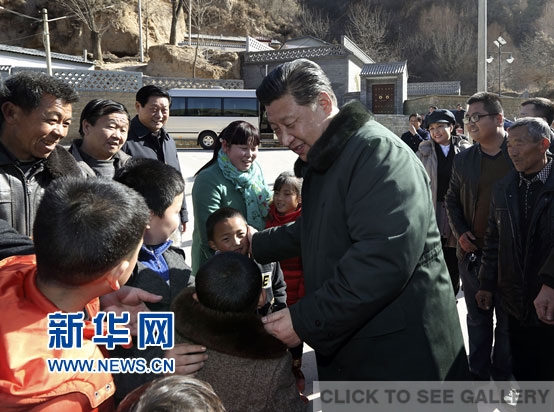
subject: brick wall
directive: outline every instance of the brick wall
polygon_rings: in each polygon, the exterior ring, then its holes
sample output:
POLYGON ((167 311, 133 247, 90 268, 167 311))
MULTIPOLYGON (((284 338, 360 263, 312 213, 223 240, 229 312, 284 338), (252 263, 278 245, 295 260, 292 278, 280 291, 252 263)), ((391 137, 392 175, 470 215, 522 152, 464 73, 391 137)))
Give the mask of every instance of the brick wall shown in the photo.
POLYGON ((374 117, 376 121, 386 127, 398 136, 400 137, 402 134, 408 130, 409 117, 405 115, 393 115, 379 114, 375 114, 374 117))

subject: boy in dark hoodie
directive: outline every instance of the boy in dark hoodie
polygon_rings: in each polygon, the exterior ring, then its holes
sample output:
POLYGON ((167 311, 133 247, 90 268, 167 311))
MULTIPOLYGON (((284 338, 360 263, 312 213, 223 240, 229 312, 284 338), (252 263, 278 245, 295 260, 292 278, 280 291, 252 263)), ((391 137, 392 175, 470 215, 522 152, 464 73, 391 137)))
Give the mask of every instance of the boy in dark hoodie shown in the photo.
POLYGON ((209 358, 195 377, 210 383, 223 402, 228 412, 271 411, 301 411, 306 408, 296 388, 294 377, 290 369, 291 357, 285 345, 266 332, 256 309, 266 304, 265 290, 262 286, 262 277, 258 265, 246 256, 232 252, 223 252, 214 256, 200 268, 196 275, 196 288, 187 288, 177 297, 172 306, 175 316, 176 342, 183 341, 207 346, 209 358))
MULTIPOLYGON (((244 217, 238 210, 228 207, 224 207, 217 210, 210 215, 206 222, 207 235, 209 245, 217 253, 231 251, 240 253, 244 255, 248 255, 248 245, 246 237, 247 231, 247 223, 244 217)), ((266 303, 259 309, 259 313, 263 315, 281 310, 287 306, 286 285, 281 267, 278 262, 274 262, 262 265, 254 261, 260 268, 262 279, 262 285, 266 294, 266 303)))

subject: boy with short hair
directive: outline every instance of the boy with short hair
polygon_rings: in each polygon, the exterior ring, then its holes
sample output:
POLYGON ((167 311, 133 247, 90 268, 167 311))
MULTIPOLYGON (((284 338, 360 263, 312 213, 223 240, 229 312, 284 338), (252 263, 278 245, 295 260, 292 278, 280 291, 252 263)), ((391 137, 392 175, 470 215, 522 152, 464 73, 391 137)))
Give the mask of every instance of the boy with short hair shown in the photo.
POLYGON ((210 383, 222 401, 228 412, 279 411, 291 412, 304 410, 305 406, 297 391, 294 378, 290 370, 291 357, 284 344, 266 332, 259 316, 254 311, 266 303, 259 267, 254 261, 238 253, 224 252, 215 255, 199 269, 196 275, 196 288, 186 288, 177 298, 172 306, 175 313, 176 342, 182 340, 204 345, 208 348, 209 358, 196 377, 210 383))
MULTIPOLYGON (((114 179, 135 190, 143 196, 150 211, 150 219, 144 234, 144 241, 139 254, 137 264, 127 284, 161 296, 161 301, 154 303, 145 303, 151 311, 168 311, 172 300, 186 287, 195 285, 190 268, 185 262, 184 252, 180 248, 172 246, 171 234, 178 229, 180 222, 179 213, 183 202, 184 192, 184 181, 181 175, 175 168, 153 159, 133 158, 116 172, 114 179)), ((160 374, 150 373, 142 374, 119 374, 113 377, 117 386, 116 401, 123 399, 127 393, 145 383, 158 378, 160 374)), ((110 353, 114 357, 153 359, 167 356, 159 346, 152 346, 140 351, 135 344, 132 348, 117 347, 110 353)), ((188 353, 180 352, 186 357, 188 353)))
MULTIPOLYGON (((210 247, 217 252, 222 252, 231 251, 240 253, 244 255, 248 255, 247 228, 247 224, 245 219, 240 212, 235 209, 228 207, 224 207, 217 210, 210 215, 206 222, 207 235, 210 247)), ((256 263, 261 270, 262 278, 262 282, 267 298, 265 305, 259 309, 259 313, 263 315, 280 310, 286 307, 286 284, 279 263, 275 262, 263 265, 256 263)))
POLYGON ((112 410, 114 386, 110 373, 70 372, 49 373, 48 358, 69 359, 88 359, 96 362, 104 358, 102 352, 91 339, 94 334, 94 326, 90 320, 99 312, 99 296, 119 289, 128 279, 135 265, 148 219, 148 210, 142 197, 134 191, 116 182, 97 179, 60 178, 50 184, 46 190, 37 211, 33 232, 36 255, 13 256, 0 261, 0 299, 2 303, 3 318, 0 324, 0 405, 11 410, 38 410, 77 411, 112 410), (58 312, 85 312, 82 348, 49 349, 48 314, 58 312))

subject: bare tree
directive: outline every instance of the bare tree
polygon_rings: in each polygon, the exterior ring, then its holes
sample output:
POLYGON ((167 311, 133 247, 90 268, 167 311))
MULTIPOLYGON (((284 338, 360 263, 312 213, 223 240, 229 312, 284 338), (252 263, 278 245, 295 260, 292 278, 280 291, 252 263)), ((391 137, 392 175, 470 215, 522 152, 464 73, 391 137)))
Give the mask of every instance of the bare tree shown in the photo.
POLYGON ((91 34, 91 41, 94 57, 101 63, 103 62, 101 42, 103 34, 106 32, 110 24, 108 19, 104 19, 109 23, 101 23, 100 17, 105 9, 114 6, 118 3, 118 0, 60 0, 60 2, 65 8, 74 13, 77 17, 89 30, 91 34))
POLYGON ((363 50, 374 60, 387 60, 396 57, 395 48, 393 44, 387 44, 386 35, 391 22, 391 16, 379 6, 374 6, 372 0, 363 0, 350 4, 347 11, 348 27, 346 34, 363 50))
POLYGON ((474 53, 475 49, 475 32, 472 27, 463 23, 463 16, 448 6, 439 6, 433 5, 425 14, 420 23, 421 33, 420 41, 422 49, 426 48, 430 49, 435 58, 433 64, 438 65, 441 71, 447 77, 451 77, 457 73, 468 55, 474 53))
POLYGON ((300 29, 304 34, 313 36, 323 40, 330 40, 330 23, 329 16, 320 9, 310 9, 306 7, 301 7, 299 14, 300 29))
POLYGON ((214 0, 194 0, 192 6, 192 24, 196 29, 198 34, 199 33, 206 28, 208 20, 213 22, 211 23, 217 23, 210 18, 217 17, 212 14, 215 10, 211 7, 214 5, 214 0))
POLYGON ((522 51, 522 58, 516 58, 515 62, 519 70, 516 70, 518 79, 522 87, 529 88, 527 87, 542 88, 552 81, 552 68, 554 65, 554 37, 549 35, 543 31, 539 31, 533 35, 526 38, 523 44, 527 45, 522 51))
POLYGON ((266 12, 270 16, 278 16, 282 20, 293 20, 297 18, 299 6, 297 0, 256 0, 260 8, 266 12))
POLYGON ((226 11, 230 14, 231 14, 235 4, 235 0, 223 0, 223 4, 224 6, 226 11))
POLYGON ((170 32, 170 37, 169 42, 172 46, 177 44, 177 27, 178 21, 182 11, 184 10, 185 4, 185 0, 172 0, 172 16, 170 32))

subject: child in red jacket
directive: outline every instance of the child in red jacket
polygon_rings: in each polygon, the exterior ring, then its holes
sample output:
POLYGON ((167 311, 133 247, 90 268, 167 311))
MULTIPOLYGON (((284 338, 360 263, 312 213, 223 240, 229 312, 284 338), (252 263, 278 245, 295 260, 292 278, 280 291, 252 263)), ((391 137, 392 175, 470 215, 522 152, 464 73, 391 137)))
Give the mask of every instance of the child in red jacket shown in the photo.
MULTIPOLYGON (((279 226, 295 221, 301 215, 301 193, 302 179, 295 177, 291 172, 283 172, 277 178, 274 184, 274 193, 273 200, 270 206, 266 228, 279 226)), ((287 287, 287 306, 294 304, 305 294, 303 273, 301 257, 279 261, 287 287)), ((290 349, 293 360, 293 370, 299 391, 302 392, 305 387, 305 378, 301 370, 301 364, 303 349, 303 342, 298 346, 290 349)))

